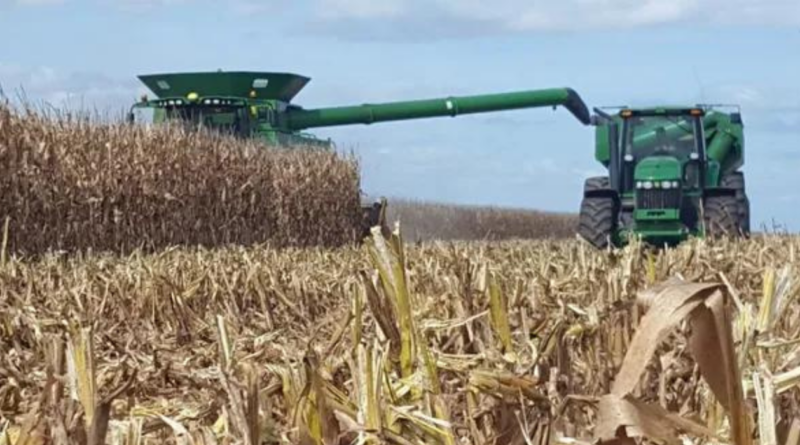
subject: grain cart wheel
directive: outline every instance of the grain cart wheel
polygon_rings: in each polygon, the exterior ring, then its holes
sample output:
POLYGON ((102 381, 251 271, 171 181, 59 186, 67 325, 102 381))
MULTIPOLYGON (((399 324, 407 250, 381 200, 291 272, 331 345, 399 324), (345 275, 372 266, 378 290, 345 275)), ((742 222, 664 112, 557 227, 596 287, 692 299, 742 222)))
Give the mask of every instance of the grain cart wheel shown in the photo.
POLYGON ((738 213, 737 211, 738 220, 738 224, 744 236, 749 236, 750 232, 750 203, 746 193, 744 173, 740 172, 734 172, 724 175, 721 181, 721 186, 724 187, 734 189, 737 203, 738 213))
POLYGON ((724 236, 735 237, 739 235, 738 212, 738 203, 736 197, 730 196, 714 196, 705 198, 704 207, 704 219, 706 236, 710 238, 718 238, 724 236))
POLYGON ((610 245, 616 227, 616 204, 614 199, 610 197, 585 197, 582 201, 579 218, 579 235, 597 248, 604 249, 610 245))

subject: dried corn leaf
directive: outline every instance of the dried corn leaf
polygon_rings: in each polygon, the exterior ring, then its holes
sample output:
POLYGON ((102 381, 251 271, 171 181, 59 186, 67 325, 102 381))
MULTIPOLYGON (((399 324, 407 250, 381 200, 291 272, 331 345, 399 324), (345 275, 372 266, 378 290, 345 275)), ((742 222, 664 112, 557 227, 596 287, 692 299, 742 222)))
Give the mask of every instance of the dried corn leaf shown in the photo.
POLYGON ((643 437, 665 443, 679 443, 678 432, 698 433, 704 431, 701 426, 667 413, 659 406, 637 401, 632 395, 656 349, 670 332, 686 319, 690 322, 692 330, 689 342, 692 355, 698 364, 701 374, 729 415, 733 443, 739 445, 749 445, 751 441, 738 366, 734 351, 731 330, 732 321, 725 287, 714 284, 699 284, 670 280, 640 294, 639 302, 648 309, 639 326, 609 395, 602 397, 596 434, 603 442, 612 443, 624 441, 629 437, 643 437))

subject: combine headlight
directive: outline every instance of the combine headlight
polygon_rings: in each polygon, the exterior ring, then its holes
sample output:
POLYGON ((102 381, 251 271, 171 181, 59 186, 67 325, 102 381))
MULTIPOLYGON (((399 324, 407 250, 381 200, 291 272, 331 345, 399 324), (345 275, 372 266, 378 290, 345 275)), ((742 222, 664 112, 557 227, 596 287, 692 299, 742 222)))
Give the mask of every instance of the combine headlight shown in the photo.
POLYGON ((661 187, 664 189, 668 189, 672 188, 672 182, 668 181, 664 181, 661 183, 661 187))
POLYGON ((635 185, 636 189, 641 189, 643 188, 643 184, 640 180, 638 183, 637 181, 635 185))
POLYGON ((672 183, 672 187, 676 189, 680 187, 680 183, 677 181, 673 181, 672 183))
POLYGON ((654 187, 654 183, 651 181, 644 181, 643 184, 643 188, 647 190, 649 190, 653 188, 654 187))

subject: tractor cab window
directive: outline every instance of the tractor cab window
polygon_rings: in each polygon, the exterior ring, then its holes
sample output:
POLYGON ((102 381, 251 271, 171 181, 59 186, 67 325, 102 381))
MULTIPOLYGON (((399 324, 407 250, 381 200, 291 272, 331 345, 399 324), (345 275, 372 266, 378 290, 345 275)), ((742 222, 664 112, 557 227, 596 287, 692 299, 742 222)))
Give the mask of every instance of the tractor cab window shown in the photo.
POLYGON ((695 158, 699 153, 698 139, 699 139, 693 117, 687 116, 634 116, 627 119, 624 140, 624 154, 638 160, 654 156, 671 156, 683 161, 695 158))

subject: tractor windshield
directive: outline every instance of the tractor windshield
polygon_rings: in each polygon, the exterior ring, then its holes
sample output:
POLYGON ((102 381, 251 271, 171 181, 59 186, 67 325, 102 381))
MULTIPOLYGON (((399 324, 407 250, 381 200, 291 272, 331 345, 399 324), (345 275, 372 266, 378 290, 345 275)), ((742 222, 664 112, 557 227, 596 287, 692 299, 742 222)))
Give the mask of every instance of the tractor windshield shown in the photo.
POLYGON ((696 118, 689 116, 646 115, 629 117, 626 121, 623 153, 639 160, 649 157, 663 155, 676 157, 681 160, 685 160, 699 154, 697 127, 695 123, 696 118))

